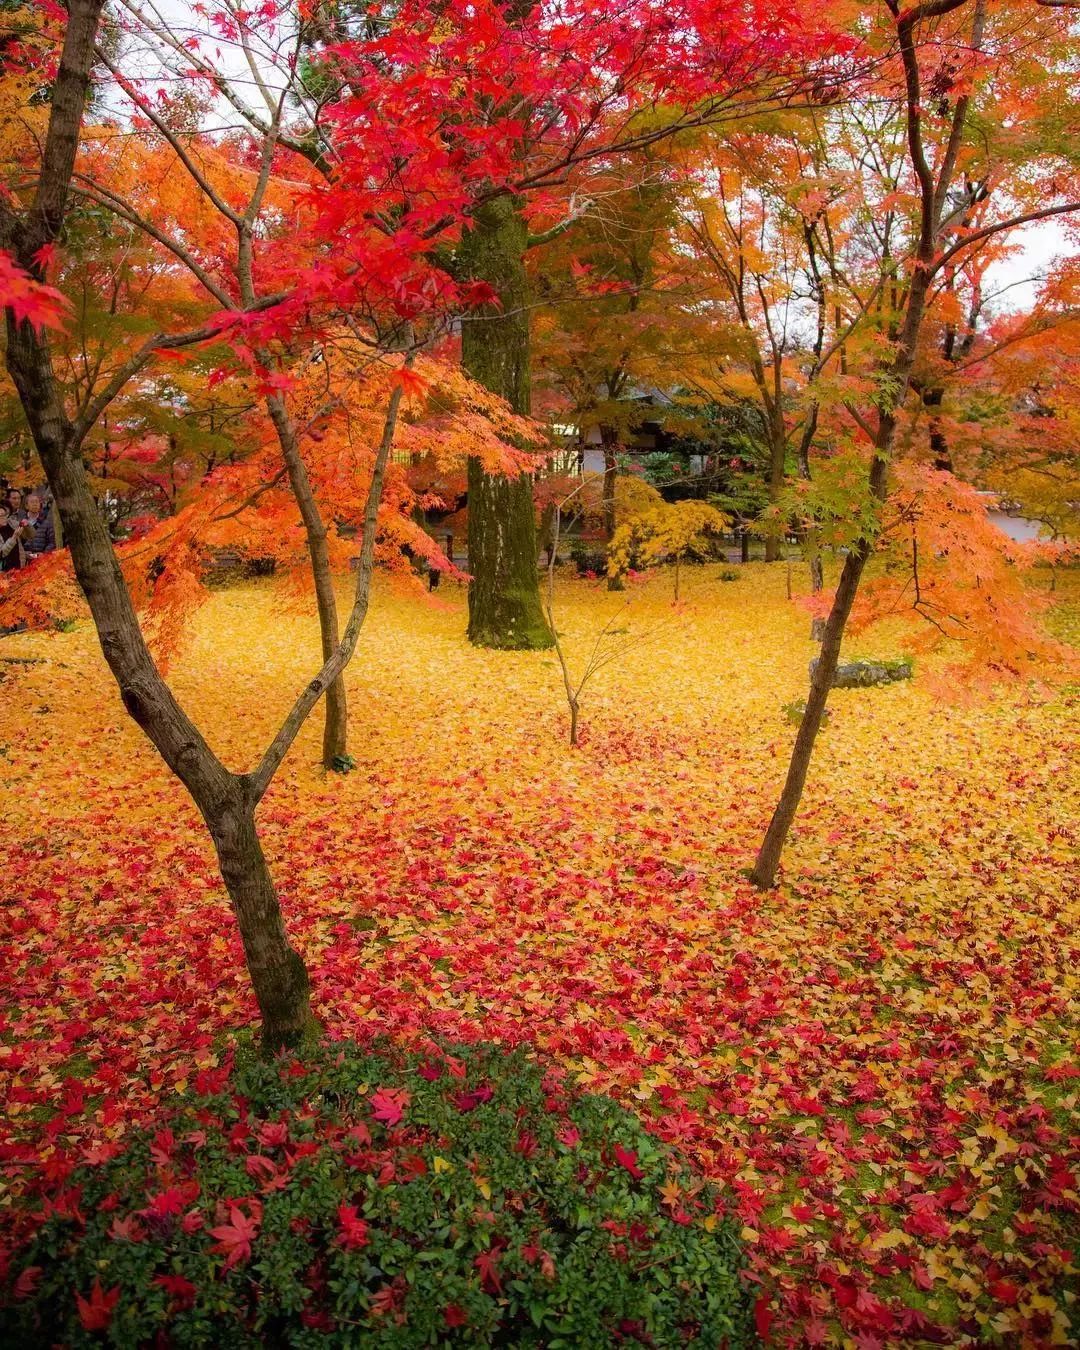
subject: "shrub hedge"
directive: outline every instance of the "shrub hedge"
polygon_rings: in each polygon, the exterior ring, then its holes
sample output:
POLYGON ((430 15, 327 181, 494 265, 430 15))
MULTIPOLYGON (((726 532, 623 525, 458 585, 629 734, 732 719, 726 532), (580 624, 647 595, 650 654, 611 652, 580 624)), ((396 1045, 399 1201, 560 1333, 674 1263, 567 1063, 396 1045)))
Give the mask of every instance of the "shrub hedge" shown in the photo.
POLYGON ((754 1343, 748 1296, 739 1281, 739 1246, 717 1214, 716 1195, 630 1114, 610 1099, 574 1093, 555 1072, 499 1047, 456 1047, 422 1056, 329 1043, 299 1061, 258 1062, 201 1077, 202 1094, 177 1098, 155 1130, 143 1132, 95 1165, 80 1167, 54 1192, 34 1235, 12 1260, 0 1318, 0 1344, 9 1345, 408 1347, 451 1345, 586 1347, 621 1345, 739 1347, 754 1343))

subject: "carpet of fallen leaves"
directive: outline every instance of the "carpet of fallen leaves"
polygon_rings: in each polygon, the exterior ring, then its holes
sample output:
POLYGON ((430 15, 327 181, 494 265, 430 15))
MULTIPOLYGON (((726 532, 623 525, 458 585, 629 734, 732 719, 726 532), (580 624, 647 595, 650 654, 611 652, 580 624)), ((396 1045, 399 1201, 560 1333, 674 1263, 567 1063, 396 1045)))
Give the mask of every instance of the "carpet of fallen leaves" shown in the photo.
MULTIPOLYGON (((727 585, 699 570, 684 578, 688 603, 673 612, 664 577, 630 590, 624 626, 654 638, 600 673, 583 696, 584 745, 570 751, 557 669, 550 655, 480 652, 464 643, 461 592, 428 599, 382 588, 348 677, 357 770, 343 779, 318 770, 318 718, 307 726, 260 815, 291 933, 310 965, 319 1014, 336 1034, 528 1040, 574 1068, 583 1083, 630 1103, 726 1186, 756 1276, 770 1293, 776 1344, 1067 1344, 1076 1331, 1069 1258, 1076 1246, 1080 1022, 1080 797, 1077 776, 1078 695, 1014 691, 957 707, 915 682, 836 694, 778 891, 761 897, 743 877, 777 794, 795 730, 782 707, 803 695, 811 646, 805 613, 786 600, 784 568, 753 565, 727 585)), ((0 1165, 11 1193, 54 1184, 67 1163, 152 1115, 157 1100, 220 1061, 230 1033, 254 1019, 237 936, 195 811, 121 710, 87 623, 68 633, 8 636, 0 644, 4 1005, 0 1020, 0 1087, 7 1105, 0 1165)), ((231 766, 247 767, 315 663, 316 631, 271 582, 221 590, 199 614, 173 683, 231 766)), ((558 618, 576 663, 623 599, 586 582, 563 584, 558 618)), ((853 655, 898 656, 903 637, 880 629, 853 644, 853 655)), ((1077 638, 1076 577, 1058 625, 1077 638)))

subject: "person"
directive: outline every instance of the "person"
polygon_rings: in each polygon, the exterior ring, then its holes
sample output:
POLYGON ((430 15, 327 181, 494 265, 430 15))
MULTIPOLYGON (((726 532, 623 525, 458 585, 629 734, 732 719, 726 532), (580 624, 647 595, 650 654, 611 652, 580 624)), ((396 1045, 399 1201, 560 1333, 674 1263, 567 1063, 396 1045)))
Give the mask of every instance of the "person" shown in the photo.
POLYGON ((7 494, 6 504, 10 523, 21 522, 24 515, 21 490, 11 487, 7 494))
POLYGON ((12 520, 8 507, 0 502, 0 571, 5 572, 16 570, 25 564, 25 553, 21 535, 20 521, 12 520))
POLYGON ((40 496, 34 492, 27 497, 26 508, 22 522, 22 540, 28 562, 55 548, 55 532, 50 510, 42 507, 40 496))

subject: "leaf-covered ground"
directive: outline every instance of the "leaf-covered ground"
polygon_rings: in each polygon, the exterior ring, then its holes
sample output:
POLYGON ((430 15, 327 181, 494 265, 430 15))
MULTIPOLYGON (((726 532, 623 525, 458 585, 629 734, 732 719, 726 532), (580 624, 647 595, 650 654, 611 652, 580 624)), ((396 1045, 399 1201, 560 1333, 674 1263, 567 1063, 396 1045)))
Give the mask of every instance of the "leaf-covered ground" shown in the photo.
MULTIPOLYGON (((1069 1262, 1078 1240, 1080 893, 1077 695, 1018 693, 954 707, 916 682, 835 695, 779 890, 760 897, 743 877, 775 799, 795 730, 782 708, 805 693, 808 619, 784 597, 784 568, 750 566, 731 584, 691 571, 685 612, 672 616, 668 578, 632 590, 624 623, 654 639, 605 669, 584 694, 585 744, 570 752, 557 670, 550 655, 477 652, 464 643, 461 596, 379 595, 349 676, 356 772, 328 779, 317 769, 318 719, 306 729, 260 814, 291 932, 310 965, 319 1013, 334 1033, 526 1040, 573 1066, 584 1083, 631 1103, 726 1186, 756 1272, 770 1292, 777 1343, 1066 1345, 1078 1333, 1069 1262)), ((254 1018, 237 937, 194 810, 120 709, 88 625, 66 634, 9 636, 0 643, 0 775, 3 779, 4 1008, 0 1020, 0 1087, 8 1106, 0 1161, 10 1193, 61 1184, 67 1163, 152 1113, 157 1099, 220 1060, 228 1034, 254 1018)), ((247 766, 313 665, 315 630, 269 583, 222 590, 197 617, 193 642, 174 670, 175 688, 234 767, 247 766)), ((585 582, 563 585, 559 619, 578 662, 621 599, 585 582)), ((854 654, 899 655, 901 635, 880 632, 853 645, 854 654)), ((1076 635, 1076 607, 1058 619, 1076 635)))

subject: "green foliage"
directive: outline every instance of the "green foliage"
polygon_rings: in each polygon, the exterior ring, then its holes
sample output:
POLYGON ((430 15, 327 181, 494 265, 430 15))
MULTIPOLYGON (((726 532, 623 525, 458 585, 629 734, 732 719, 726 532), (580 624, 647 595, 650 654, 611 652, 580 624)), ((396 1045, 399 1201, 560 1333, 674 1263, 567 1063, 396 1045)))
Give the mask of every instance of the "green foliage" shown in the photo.
POLYGON ((867 494, 865 458, 857 452, 838 452, 816 465, 813 481, 798 480, 789 482, 776 507, 777 518, 784 521, 793 517, 813 525, 818 547, 851 547, 859 537, 875 538, 880 530, 879 505, 867 494))
POLYGON ((607 568, 607 553, 602 549, 590 549, 583 544, 577 543, 570 549, 570 559, 575 566, 580 576, 590 575, 594 577, 604 575, 607 568))
MULTIPOLYGON (((782 705, 782 710, 787 721, 795 725, 801 724, 807 705, 805 699, 797 699, 782 705)), ((829 724, 831 713, 827 707, 823 712, 821 723, 823 727, 829 724)))
POLYGON ((110 1343, 117 1346, 424 1346, 440 1344, 599 1346, 627 1342, 734 1347, 751 1344, 748 1296, 740 1285, 738 1244, 716 1215, 717 1197, 624 1109, 607 1098, 575 1095, 555 1074, 502 1047, 461 1048, 408 1057, 329 1043, 303 1061, 252 1062, 229 1078, 227 1069, 200 1075, 200 1095, 180 1098, 155 1133, 138 1134, 123 1151, 67 1176, 33 1238, 16 1256, 0 1322, 0 1342, 11 1345, 110 1343))

